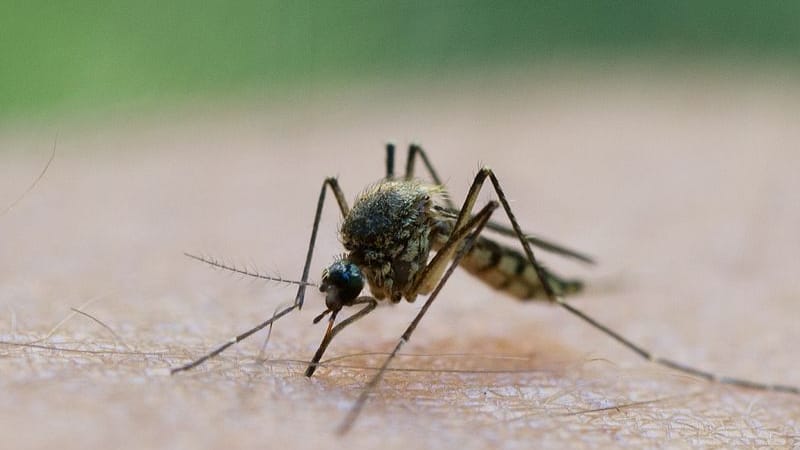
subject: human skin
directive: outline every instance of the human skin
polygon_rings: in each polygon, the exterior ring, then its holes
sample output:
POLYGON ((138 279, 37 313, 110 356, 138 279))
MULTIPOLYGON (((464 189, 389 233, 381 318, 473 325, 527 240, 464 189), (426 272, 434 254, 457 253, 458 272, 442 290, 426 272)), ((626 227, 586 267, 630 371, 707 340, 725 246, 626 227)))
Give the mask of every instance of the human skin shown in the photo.
MULTIPOLYGON (((688 80, 629 78, 624 82, 574 79, 500 80, 493 89, 478 89, 479 83, 357 91, 268 106, 208 106, 197 113, 121 123, 69 124, 60 130, 57 158, 38 187, 0 220, 4 248, 0 260, 0 303, 8 318, 0 327, 1 430, 8 447, 218 447, 223 446, 360 447, 537 447, 746 446, 790 447, 798 442, 799 397, 721 386, 650 365, 563 310, 543 302, 522 302, 483 286, 479 280, 457 271, 373 394, 351 432, 342 438, 333 431, 422 303, 385 305, 338 335, 325 357, 356 355, 323 365, 310 380, 302 374, 325 329, 311 319, 325 308, 322 295, 310 289, 303 310, 277 321, 263 360, 257 358, 265 336, 259 334, 191 372, 169 377, 167 369, 192 359, 266 317, 295 297, 293 287, 224 274, 182 256, 185 251, 297 279, 305 257, 316 198, 325 176, 338 175, 348 200, 382 176, 385 139, 423 143, 457 204, 461 201, 480 164, 492 166, 524 228, 595 256, 599 265, 590 268, 538 251, 548 268, 586 280, 588 290, 571 301, 595 318, 658 354, 715 372, 765 382, 800 385, 798 359, 796 255, 799 237, 797 126, 800 85, 772 83, 768 76, 722 81, 715 73, 688 80), (42 338, 73 308, 102 321, 118 335, 79 313, 37 344, 61 350, 15 345, 42 338)), ((52 142, 50 129, 0 133, 2 148, 41 149, 4 154, 1 199, 12 199, 34 177, 52 142)), ((314 280, 342 249, 336 240, 337 210, 328 198, 311 273, 314 280)))

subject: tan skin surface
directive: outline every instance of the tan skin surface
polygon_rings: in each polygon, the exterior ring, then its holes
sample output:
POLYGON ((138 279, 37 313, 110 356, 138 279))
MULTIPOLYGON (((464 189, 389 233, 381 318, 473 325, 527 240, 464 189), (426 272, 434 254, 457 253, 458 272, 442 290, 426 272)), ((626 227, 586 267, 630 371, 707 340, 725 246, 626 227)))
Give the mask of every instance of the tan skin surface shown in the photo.
MULTIPOLYGON (((192 372, 171 378, 165 370, 197 356, 261 320, 294 297, 294 289, 218 272, 181 255, 189 250, 290 278, 300 277, 317 194, 325 176, 338 175, 348 200, 383 175, 384 139, 422 142, 458 204, 481 163, 494 168, 524 228, 597 256, 600 265, 591 269, 539 251, 536 255, 562 274, 586 279, 589 290, 572 300, 589 314, 658 354, 719 373, 767 382, 800 385, 797 272, 796 249, 800 247, 798 193, 800 89, 763 78, 721 83, 712 75, 676 81, 500 80, 492 90, 475 81, 436 88, 355 92, 337 97, 307 97, 299 105, 233 109, 133 123, 61 127, 58 158, 39 186, 0 221, 3 245, 0 261, 0 332, 4 341, 29 342, 43 337, 75 307, 104 322, 117 336, 85 315, 77 314, 39 344, 63 350, 0 345, 0 429, 5 447, 110 447, 211 448, 236 445, 268 448, 371 447, 540 447, 743 446, 791 447, 798 444, 800 397, 714 385, 647 364, 563 310, 537 302, 523 303, 491 290, 466 274, 456 272, 376 391, 349 435, 339 438, 332 433, 384 355, 368 355, 335 360, 308 379, 302 374, 326 327, 310 320, 324 309, 323 296, 310 289, 304 309, 277 322, 263 362, 257 362, 262 333, 192 372)), ((422 302, 383 306, 336 337, 325 358, 364 352, 388 352, 422 302)), ((3 154, 0 200, 9 201, 35 177, 52 144, 50 130, 2 131, 0 145, 27 151, 3 154)), ((329 197, 311 272, 313 280, 341 249, 336 240, 337 210, 329 197)))

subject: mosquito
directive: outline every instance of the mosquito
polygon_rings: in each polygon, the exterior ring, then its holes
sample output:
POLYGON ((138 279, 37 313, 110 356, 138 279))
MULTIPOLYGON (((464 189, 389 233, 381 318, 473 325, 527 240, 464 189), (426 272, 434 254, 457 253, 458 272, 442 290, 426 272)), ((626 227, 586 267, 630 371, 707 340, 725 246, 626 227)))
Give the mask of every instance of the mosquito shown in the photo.
POLYGON ((350 208, 336 178, 325 178, 318 198, 309 245, 300 281, 293 281, 238 269, 206 258, 187 255, 217 267, 264 279, 298 284, 294 304, 275 313, 271 318, 241 334, 196 360, 171 370, 172 374, 194 368, 303 305, 307 286, 316 286, 308 280, 319 225, 327 192, 333 193, 343 219, 339 230, 340 238, 346 252, 323 270, 319 290, 325 294, 325 310, 312 320, 316 324, 328 316, 326 331, 305 372, 309 378, 313 375, 333 338, 345 328, 372 312, 381 300, 414 302, 419 295, 427 295, 427 299, 375 374, 365 386, 338 429, 338 433, 345 433, 351 428, 371 393, 379 383, 390 363, 410 338, 455 269, 459 266, 491 286, 521 300, 542 299, 565 309, 650 362, 709 381, 761 390, 800 394, 800 389, 790 386, 767 384, 718 375, 658 356, 607 327, 568 303, 563 297, 579 292, 583 285, 580 280, 562 278, 543 266, 535 256, 532 247, 590 264, 595 262, 590 256, 522 231, 498 179, 492 169, 484 167, 479 170, 461 207, 457 208, 448 195, 425 151, 415 143, 409 146, 404 177, 395 176, 395 146, 389 143, 386 147, 386 177, 363 192, 350 208), (520 241, 522 252, 482 235, 485 229, 520 241), (475 204, 487 180, 497 197, 475 212, 475 204), (428 184, 414 178, 415 164, 420 159, 434 183, 428 184), (492 215, 500 207, 510 222, 510 227, 490 221, 492 215), (345 308, 356 307, 356 312, 337 323, 338 316, 345 308), (370 295, 362 295, 365 284, 369 285, 370 295))

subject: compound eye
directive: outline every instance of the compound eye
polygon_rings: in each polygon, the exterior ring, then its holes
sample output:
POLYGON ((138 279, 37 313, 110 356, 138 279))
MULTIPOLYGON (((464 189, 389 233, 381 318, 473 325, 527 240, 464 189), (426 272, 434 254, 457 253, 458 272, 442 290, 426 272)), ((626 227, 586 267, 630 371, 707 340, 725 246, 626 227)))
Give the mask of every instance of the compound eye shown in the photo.
POLYGON ((328 297, 327 302, 334 302, 331 306, 338 305, 344 305, 357 298, 363 289, 364 285, 363 275, 357 265, 348 260, 343 259, 333 262, 323 273, 322 282, 320 288, 321 291, 328 292, 328 297))

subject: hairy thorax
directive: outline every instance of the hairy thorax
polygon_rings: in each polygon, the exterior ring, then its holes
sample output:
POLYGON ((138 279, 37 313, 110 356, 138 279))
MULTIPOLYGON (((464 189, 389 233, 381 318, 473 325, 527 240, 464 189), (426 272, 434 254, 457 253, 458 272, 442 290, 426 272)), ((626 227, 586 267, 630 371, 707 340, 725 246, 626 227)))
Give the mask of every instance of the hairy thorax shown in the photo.
POLYGON ((370 187, 358 197, 353 207, 343 221, 340 231, 341 241, 348 253, 347 258, 359 265, 368 281, 372 294, 379 299, 388 298, 397 303, 404 297, 409 301, 414 301, 418 293, 415 284, 427 262, 432 243, 442 226, 432 208, 442 191, 440 187, 412 181, 383 181, 370 187))

